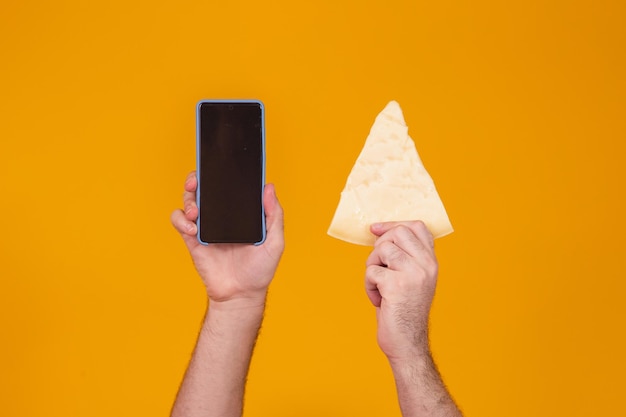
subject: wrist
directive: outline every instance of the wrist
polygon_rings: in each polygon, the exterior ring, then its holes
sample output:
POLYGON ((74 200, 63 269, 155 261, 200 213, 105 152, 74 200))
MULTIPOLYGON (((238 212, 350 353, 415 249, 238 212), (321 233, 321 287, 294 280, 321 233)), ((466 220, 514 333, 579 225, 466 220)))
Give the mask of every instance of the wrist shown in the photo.
POLYGON ((209 297, 208 304, 208 309, 211 311, 220 311, 224 312, 233 311, 252 311, 259 310, 263 311, 265 307, 265 297, 254 297, 250 298, 246 297, 238 298, 234 298, 226 300, 214 300, 209 297))
POLYGON ((265 289, 227 297, 213 297, 209 294, 207 294, 208 298, 208 308, 210 309, 223 311, 238 310, 247 310, 264 309, 267 295, 267 287, 265 289))
POLYGON ((387 359, 391 367, 395 371, 396 369, 401 371, 411 366, 412 368, 427 365, 432 362, 432 356, 428 344, 423 345, 421 344, 418 346, 413 346, 400 352, 386 353, 387 359))
POLYGON ((259 298, 236 298, 218 301, 209 299, 205 324, 213 328, 220 328, 227 332, 229 329, 233 331, 238 331, 258 328, 263 320, 265 305, 265 297, 259 298))

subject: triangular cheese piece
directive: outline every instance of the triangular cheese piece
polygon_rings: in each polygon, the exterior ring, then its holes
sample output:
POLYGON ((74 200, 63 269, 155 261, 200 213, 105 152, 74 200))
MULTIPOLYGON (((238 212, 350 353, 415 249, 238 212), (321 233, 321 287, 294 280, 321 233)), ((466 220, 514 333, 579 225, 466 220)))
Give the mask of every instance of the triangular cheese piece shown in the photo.
POLYGON ((436 238, 449 234, 453 230, 444 207, 436 190, 434 183, 421 161, 413 141, 408 135, 408 128, 405 123, 401 108, 397 102, 391 101, 376 118, 362 150, 349 176, 328 232, 330 236, 352 243, 364 245, 374 245, 375 237, 370 231, 370 224, 378 222, 413 220, 422 220, 436 238))

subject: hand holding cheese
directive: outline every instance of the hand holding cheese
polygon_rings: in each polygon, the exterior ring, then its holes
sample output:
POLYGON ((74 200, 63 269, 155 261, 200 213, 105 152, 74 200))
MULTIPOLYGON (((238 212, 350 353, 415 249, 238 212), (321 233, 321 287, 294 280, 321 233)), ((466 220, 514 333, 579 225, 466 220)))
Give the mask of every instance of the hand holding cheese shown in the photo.
POLYGON ((419 220, 424 222, 435 238, 450 234, 453 230, 444 207, 435 188, 433 181, 421 162, 413 141, 409 136, 400 105, 392 100, 377 117, 363 148, 349 176, 328 232, 330 236, 352 243, 364 245, 374 245, 375 237, 370 231, 370 224, 390 221, 419 220))

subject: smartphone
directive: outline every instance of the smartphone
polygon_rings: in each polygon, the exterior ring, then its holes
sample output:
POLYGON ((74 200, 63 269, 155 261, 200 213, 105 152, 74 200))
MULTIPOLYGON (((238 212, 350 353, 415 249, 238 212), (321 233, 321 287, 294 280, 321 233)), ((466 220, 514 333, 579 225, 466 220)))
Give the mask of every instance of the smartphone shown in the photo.
POLYGON ((225 243, 244 243, 260 245, 265 239, 266 231, 263 204, 263 192, 265 181, 265 115, 263 102, 256 100, 202 100, 197 105, 197 174, 198 178, 197 201, 199 212, 197 221, 198 239, 202 244, 225 243))

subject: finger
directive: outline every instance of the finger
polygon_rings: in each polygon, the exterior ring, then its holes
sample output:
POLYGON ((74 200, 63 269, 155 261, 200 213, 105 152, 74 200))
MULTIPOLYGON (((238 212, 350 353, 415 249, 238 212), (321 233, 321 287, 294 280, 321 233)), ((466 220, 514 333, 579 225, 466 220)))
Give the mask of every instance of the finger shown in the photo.
POLYGON ((189 173, 186 179, 184 187, 185 191, 183 195, 183 208, 185 215, 189 221, 195 222, 198 216, 198 210, 196 198, 196 193, 198 182, 196 172, 192 171, 193 172, 189 173))
POLYGON ((190 221, 195 222, 198 217, 199 211, 196 200, 195 194, 187 195, 192 193, 185 192, 183 204, 184 209, 183 209, 185 217, 190 221))
POLYGON ((366 266, 380 266, 389 268, 391 270, 397 271, 405 268, 405 265, 410 262, 411 256, 391 241, 386 241, 375 247, 366 262, 366 266))
POLYGON ((380 250, 376 247, 369 255, 366 261, 366 267, 373 266, 380 266, 385 267, 387 266, 382 260, 380 257, 380 250))
POLYGON ((412 226, 412 230, 416 233, 416 235, 426 247, 430 248, 432 253, 434 249, 434 239, 433 235, 427 227, 424 222, 418 221, 412 226))
POLYGON ((372 304, 376 307, 380 307, 382 300, 382 296, 379 287, 384 281, 388 272, 386 268, 376 265, 371 265, 367 267, 365 277, 365 285, 366 293, 368 297, 372 304))
POLYGON ((181 209, 174 211, 171 216, 171 221, 175 228, 180 234, 189 251, 193 250, 198 246, 200 246, 196 233, 197 233, 197 228, 195 223, 189 221, 185 216, 181 209))
POLYGON ((393 222, 390 222, 374 223, 370 225, 370 230, 372 233, 378 237, 382 236, 383 234, 392 229, 396 226, 400 224, 405 224, 409 222, 391 221, 393 222))
POLYGON ((419 222, 420 223, 424 223, 419 220, 414 220, 410 221, 394 221, 378 223, 374 223, 370 225, 371 232, 377 236, 380 236, 390 230, 400 225, 405 225, 403 226, 411 227, 415 224, 419 222))
POLYGON ((434 239, 431 233, 423 221, 417 220, 415 221, 403 221, 379 223, 372 224, 370 227, 371 232, 378 237, 399 226, 403 226, 407 227, 413 231, 423 245, 427 248, 434 249, 434 239))
POLYGON ((196 171, 191 171, 187 176, 185 182, 185 191, 187 191, 195 193, 197 188, 197 184, 198 184, 196 171))
POLYGON ((274 184, 267 184, 264 188, 264 196, 263 201, 266 218, 267 236, 266 241, 269 247, 281 254, 284 248, 284 213, 276 195, 276 192, 274 184))
POLYGON ((195 223, 186 218, 186 217, 182 210, 178 209, 171 213, 171 222, 174 227, 181 235, 186 236, 195 236, 197 232, 197 227, 195 223))
POLYGON ((430 249, 425 246, 417 235, 415 231, 407 225, 403 224, 398 224, 378 238, 375 243, 375 247, 379 246, 385 242, 391 242, 393 243, 412 257, 417 257, 421 255, 421 252, 430 252, 430 249))

